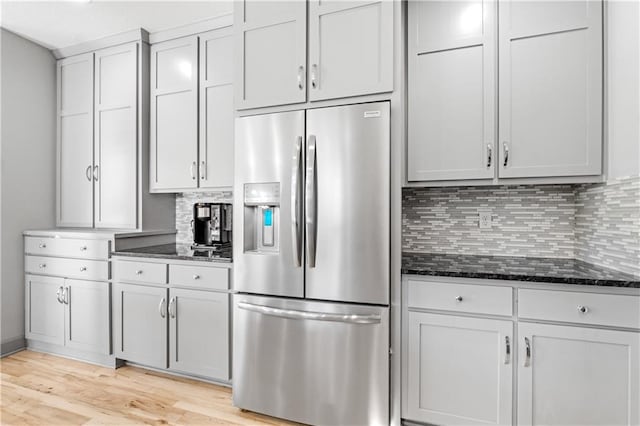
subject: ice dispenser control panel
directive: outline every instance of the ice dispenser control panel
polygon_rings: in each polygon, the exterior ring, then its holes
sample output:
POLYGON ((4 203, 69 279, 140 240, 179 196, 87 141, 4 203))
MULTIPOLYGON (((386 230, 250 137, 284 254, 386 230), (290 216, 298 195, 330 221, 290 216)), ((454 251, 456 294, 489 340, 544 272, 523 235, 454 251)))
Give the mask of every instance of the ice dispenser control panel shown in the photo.
POLYGON ((246 234, 244 239, 245 247, 245 252, 270 253, 279 252, 279 224, 280 202, 280 183, 249 183, 244 185, 245 232, 246 234))

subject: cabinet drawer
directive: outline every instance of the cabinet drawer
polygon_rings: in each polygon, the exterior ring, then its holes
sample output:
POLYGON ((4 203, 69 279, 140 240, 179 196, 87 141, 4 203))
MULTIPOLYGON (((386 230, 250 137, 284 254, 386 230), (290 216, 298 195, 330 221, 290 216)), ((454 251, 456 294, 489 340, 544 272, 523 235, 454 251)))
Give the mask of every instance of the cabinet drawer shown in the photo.
POLYGON ((54 257, 32 256, 27 255, 25 258, 25 271, 28 273, 42 274, 90 280, 109 280, 109 266, 108 261, 58 258, 54 257))
POLYGON ((640 328, 640 297, 627 295, 617 295, 548 290, 519 289, 518 314, 519 318, 588 324, 594 324, 619 327, 640 328))
POLYGON ((142 282, 160 284, 167 284, 167 265, 163 263, 157 263, 134 261, 127 261, 117 260, 113 262, 114 274, 114 280, 120 282, 142 282))
POLYGON ((31 237, 25 237, 25 253, 29 254, 49 256, 67 257, 89 259, 102 259, 107 260, 109 255, 109 240, 91 240, 63 238, 31 237))
POLYGON ((429 282, 408 280, 408 307, 417 308, 473 313, 512 316, 512 287, 507 287, 429 282))
POLYGON ((228 277, 229 269, 225 268, 196 266, 194 265, 169 265, 169 282, 173 285, 181 285, 206 289, 225 290, 229 289, 229 281, 228 277))

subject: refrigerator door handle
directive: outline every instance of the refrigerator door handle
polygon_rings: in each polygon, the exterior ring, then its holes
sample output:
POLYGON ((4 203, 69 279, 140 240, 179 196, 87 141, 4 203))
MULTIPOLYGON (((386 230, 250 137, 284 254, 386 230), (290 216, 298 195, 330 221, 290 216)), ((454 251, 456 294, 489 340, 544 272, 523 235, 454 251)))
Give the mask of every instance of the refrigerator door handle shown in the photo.
POLYGON ((294 148, 292 159, 291 186, 291 205, 293 212, 291 222, 292 242, 293 250, 294 264, 297 268, 301 266, 301 241, 302 237, 301 226, 301 215, 302 211, 300 190, 301 190, 302 177, 301 173, 302 169, 301 165, 302 159, 302 148, 303 140, 302 136, 298 136, 294 148))
POLYGON ((381 322, 381 316, 373 314, 366 315, 330 313, 303 311, 291 309, 284 309, 250 303, 241 301, 237 303, 238 308, 266 315, 284 318, 300 320, 309 320, 346 323, 351 324, 377 324, 381 322))
POLYGON ((307 253, 307 263, 310 268, 314 268, 316 263, 317 226, 317 195, 316 191, 317 187, 316 174, 316 139, 315 135, 308 136, 307 151, 307 157, 305 199, 306 229, 307 253))

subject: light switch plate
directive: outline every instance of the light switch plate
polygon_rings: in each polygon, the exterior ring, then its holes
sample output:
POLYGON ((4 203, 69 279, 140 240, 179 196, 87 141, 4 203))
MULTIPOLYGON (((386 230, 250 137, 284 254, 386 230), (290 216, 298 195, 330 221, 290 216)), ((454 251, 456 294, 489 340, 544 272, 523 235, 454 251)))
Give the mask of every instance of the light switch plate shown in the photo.
POLYGON ((490 212, 479 212, 479 228, 483 229, 487 229, 491 228, 492 222, 492 216, 490 212))

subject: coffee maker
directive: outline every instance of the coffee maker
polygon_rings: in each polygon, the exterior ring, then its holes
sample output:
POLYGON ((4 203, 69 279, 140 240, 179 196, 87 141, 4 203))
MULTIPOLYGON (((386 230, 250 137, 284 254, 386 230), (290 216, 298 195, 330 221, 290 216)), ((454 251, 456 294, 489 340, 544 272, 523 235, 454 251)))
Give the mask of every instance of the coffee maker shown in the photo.
POLYGON ((193 247, 198 249, 207 248, 214 248, 231 242, 232 238, 232 205, 223 203, 204 203, 195 203, 193 207, 193 219, 191 223, 194 244, 193 247))

